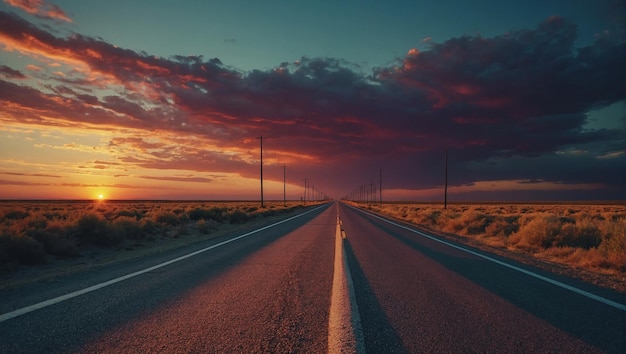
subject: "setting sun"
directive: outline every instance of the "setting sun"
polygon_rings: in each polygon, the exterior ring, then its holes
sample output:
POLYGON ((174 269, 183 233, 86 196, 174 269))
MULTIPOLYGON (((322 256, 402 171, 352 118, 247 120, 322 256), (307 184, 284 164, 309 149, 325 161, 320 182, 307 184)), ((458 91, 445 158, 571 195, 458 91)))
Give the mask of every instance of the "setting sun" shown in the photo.
POLYGON ((98 199, 102 201, 104 198, 105 197, 101 194, 99 194, 98 197, 98 199))

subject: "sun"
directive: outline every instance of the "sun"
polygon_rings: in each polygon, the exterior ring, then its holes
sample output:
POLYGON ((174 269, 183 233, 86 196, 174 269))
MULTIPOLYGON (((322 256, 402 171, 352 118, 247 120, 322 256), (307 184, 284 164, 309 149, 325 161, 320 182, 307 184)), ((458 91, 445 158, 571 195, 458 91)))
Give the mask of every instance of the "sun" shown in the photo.
POLYGON ((104 195, 103 194, 99 194, 98 196, 98 200, 100 200, 100 201, 104 200, 104 195))

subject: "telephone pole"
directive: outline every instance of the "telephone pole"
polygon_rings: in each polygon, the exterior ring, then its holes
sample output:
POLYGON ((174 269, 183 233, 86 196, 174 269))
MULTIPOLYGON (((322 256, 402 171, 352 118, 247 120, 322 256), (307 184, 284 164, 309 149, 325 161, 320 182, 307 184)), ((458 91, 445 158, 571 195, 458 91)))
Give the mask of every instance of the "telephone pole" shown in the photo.
POLYGON ((263 180, 263 137, 261 134, 261 136, 257 138, 260 139, 260 181, 261 201, 261 208, 264 208, 264 201, 263 180))
POLYGON ((307 180, 305 177, 304 184, 305 188, 304 192, 304 196, 303 200, 304 202, 304 206, 306 206, 307 189, 307 180))
POLYGON ((382 207, 383 202, 382 201, 382 168, 380 168, 379 183, 379 198, 380 206, 382 207))
POLYGON ((286 207, 286 165, 283 165, 283 169, 284 185, 284 207, 286 207))
POLYGON ((445 149, 445 178, 444 197, 444 209, 447 209, 447 199, 448 179, 448 149, 445 149))

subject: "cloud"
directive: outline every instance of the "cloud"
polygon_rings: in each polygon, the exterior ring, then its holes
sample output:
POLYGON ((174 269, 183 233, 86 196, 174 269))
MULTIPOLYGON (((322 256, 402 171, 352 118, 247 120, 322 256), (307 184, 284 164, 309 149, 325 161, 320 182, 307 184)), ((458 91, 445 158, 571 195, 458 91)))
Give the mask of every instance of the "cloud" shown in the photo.
MULTIPOLYGON (((441 184, 442 152, 448 148, 459 172, 453 181, 460 186, 474 181, 539 179, 562 183, 622 183, 588 171, 620 172, 612 167, 623 161, 624 155, 614 154, 624 142, 623 129, 585 129, 588 112, 624 99, 624 43, 607 35, 599 36, 591 46, 574 48, 577 26, 562 18, 551 17, 533 29, 524 29, 493 37, 463 36, 438 43, 430 39, 393 64, 364 74, 358 66, 339 59, 304 57, 295 62, 281 63, 271 70, 254 70, 245 74, 215 58, 207 60, 200 56, 177 56, 162 58, 114 46, 102 40, 77 34, 62 39, 14 15, 0 12, 0 44, 42 62, 37 79, 49 78, 45 87, 27 86, 0 80, 0 99, 9 115, 24 123, 129 130, 134 133, 112 138, 109 145, 121 162, 149 168, 232 172, 251 177, 257 173, 258 135, 268 136, 266 163, 300 165, 298 172, 321 180, 338 180, 333 176, 316 170, 322 164, 339 175, 352 177, 340 182, 342 188, 379 167, 400 173, 388 182, 400 187, 432 188, 441 184), (558 153, 565 151, 587 151, 584 156, 558 153), (578 169, 567 168, 572 162, 585 163, 578 169), (58 64, 48 72, 51 61, 58 64)), ((8 78, 17 78, 15 73, 2 67, 0 71, 8 78)))
POLYGON ((43 0, 4 0, 4 2, 12 6, 17 7, 25 11, 30 14, 40 18, 47 19, 55 19, 60 20, 71 23, 72 19, 68 17, 62 9, 56 5, 50 3, 43 0))
POLYGON ((4 76, 9 79, 25 79, 26 77, 25 75, 18 70, 15 70, 5 65, 0 65, 0 73, 4 76))
POLYGON ((154 180, 168 181, 185 182, 204 183, 208 183, 213 181, 213 180, 209 178, 199 177, 183 177, 151 176, 139 176, 139 178, 154 180))
POLYGON ((57 175, 44 174, 34 173, 27 173, 7 172, 0 172, 0 174, 2 174, 14 176, 22 176, 26 177, 30 176, 35 177, 57 178, 61 178, 63 176, 57 175))
POLYGON ((30 64, 26 66, 27 69, 31 71, 40 72, 42 70, 41 67, 40 67, 36 65, 30 64))

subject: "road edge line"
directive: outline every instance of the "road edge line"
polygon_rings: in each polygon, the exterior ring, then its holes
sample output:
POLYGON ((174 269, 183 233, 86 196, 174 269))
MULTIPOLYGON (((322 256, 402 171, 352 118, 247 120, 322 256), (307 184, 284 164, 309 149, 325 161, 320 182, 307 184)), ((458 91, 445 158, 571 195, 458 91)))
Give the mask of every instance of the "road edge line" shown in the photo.
POLYGON ((392 221, 372 213, 367 212, 355 207, 348 206, 365 214, 376 218, 380 220, 404 229, 443 244, 447 245, 456 249, 479 257, 484 259, 543 281, 570 291, 594 300, 622 311, 626 311, 626 305, 613 301, 592 293, 533 272, 507 263, 486 255, 473 251, 469 249, 441 239, 426 233, 392 221))
POLYGON ((79 290, 31 305, 14 310, 0 315, 0 323, 25 314, 56 304, 64 301, 117 283, 152 271, 180 261, 222 246, 235 241, 249 236, 256 233, 305 215, 326 206, 325 204, 308 211, 260 228, 218 243, 165 262, 101 283, 79 290))

